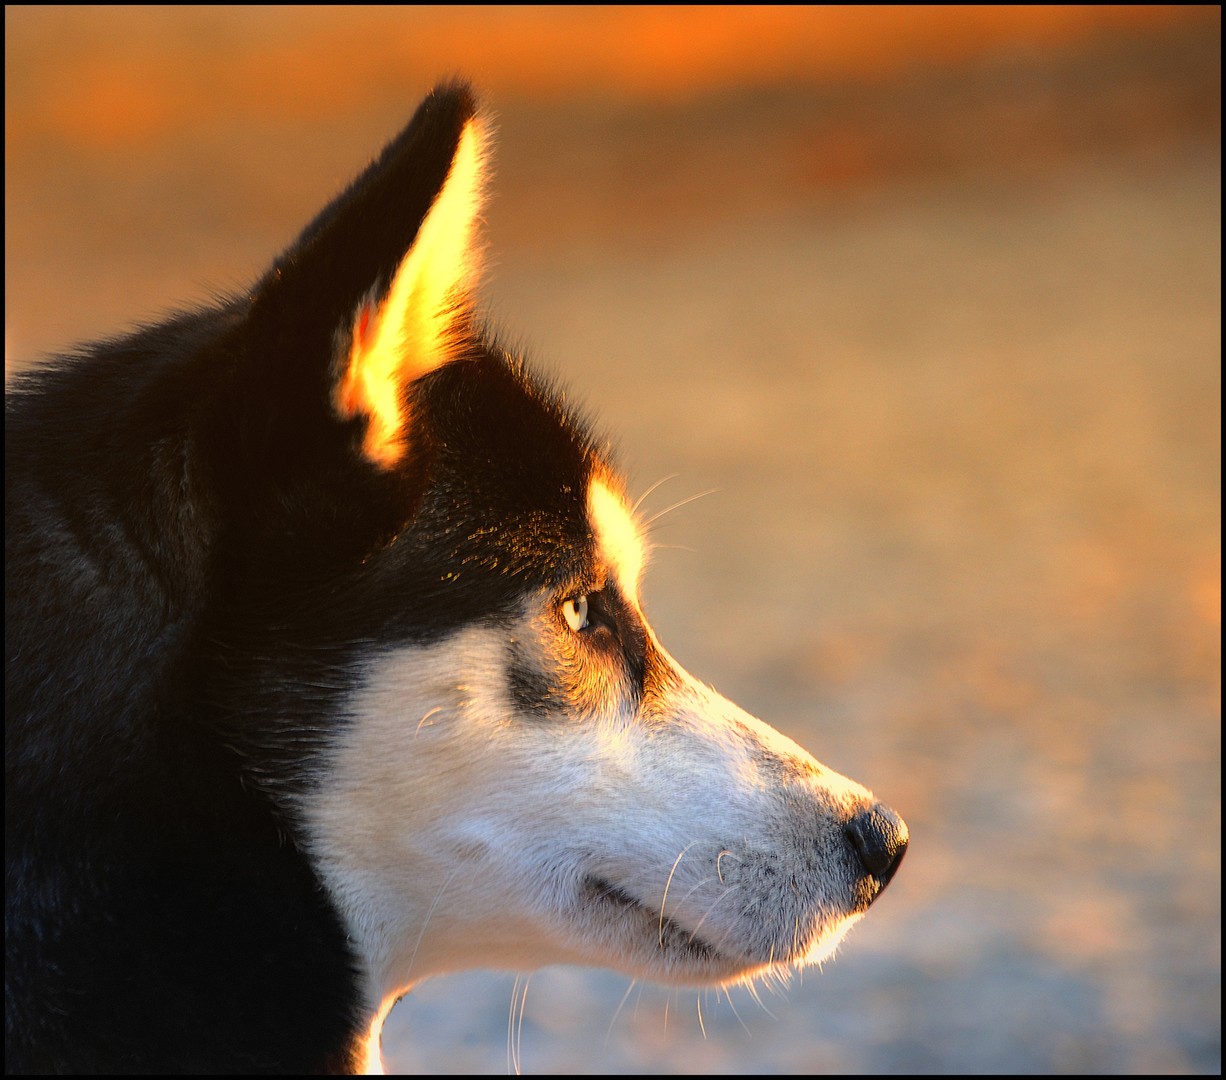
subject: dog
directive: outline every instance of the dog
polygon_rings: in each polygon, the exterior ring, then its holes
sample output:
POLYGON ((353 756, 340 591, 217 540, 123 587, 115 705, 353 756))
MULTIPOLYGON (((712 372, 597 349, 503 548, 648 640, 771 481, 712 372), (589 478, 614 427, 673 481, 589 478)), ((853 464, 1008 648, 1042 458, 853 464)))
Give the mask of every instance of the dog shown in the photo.
POLYGON ((659 643, 639 604, 647 541, 608 449, 587 421, 482 322, 474 303, 489 125, 468 86, 436 87, 407 126, 247 292, 82 349, 18 378, 6 393, 6 1069, 11 1072, 377 1072, 379 1029, 393 1002, 424 977, 474 967, 524 969, 557 963, 597 965, 672 984, 717 985, 786 971, 826 956, 892 878, 908 845, 907 827, 893 810, 685 672, 659 643))

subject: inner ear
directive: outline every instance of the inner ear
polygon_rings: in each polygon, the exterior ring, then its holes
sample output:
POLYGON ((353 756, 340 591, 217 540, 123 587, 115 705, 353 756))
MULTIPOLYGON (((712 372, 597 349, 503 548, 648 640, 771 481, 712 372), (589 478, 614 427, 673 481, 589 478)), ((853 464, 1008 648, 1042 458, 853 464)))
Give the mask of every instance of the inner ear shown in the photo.
POLYGON ((402 459, 409 440, 405 402, 406 391, 415 380, 462 355, 470 335, 472 298, 478 274, 480 250, 477 237, 484 189, 487 138, 480 119, 472 118, 464 125, 446 178, 389 284, 374 283, 347 322, 337 329, 335 341, 337 376, 334 385, 333 406, 340 419, 367 418, 362 455, 380 468, 389 469, 402 459))

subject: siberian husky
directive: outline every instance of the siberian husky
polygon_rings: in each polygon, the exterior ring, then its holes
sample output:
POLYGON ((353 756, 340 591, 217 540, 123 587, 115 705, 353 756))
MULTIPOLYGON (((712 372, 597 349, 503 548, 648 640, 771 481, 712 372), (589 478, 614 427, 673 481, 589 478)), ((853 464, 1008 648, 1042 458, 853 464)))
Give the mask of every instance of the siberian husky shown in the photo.
POLYGON ((6 395, 6 1069, 24 1072, 343 1072, 378 1067, 378 1030, 392 1003, 418 980, 463 968, 590 964, 673 984, 722 984, 786 970, 826 955, 893 877, 908 843, 904 822, 869 793, 687 674, 658 642, 639 604, 645 537, 605 446, 564 400, 478 319, 473 300, 488 127, 465 85, 436 88, 402 132, 247 293, 76 352, 19 380, 6 395))

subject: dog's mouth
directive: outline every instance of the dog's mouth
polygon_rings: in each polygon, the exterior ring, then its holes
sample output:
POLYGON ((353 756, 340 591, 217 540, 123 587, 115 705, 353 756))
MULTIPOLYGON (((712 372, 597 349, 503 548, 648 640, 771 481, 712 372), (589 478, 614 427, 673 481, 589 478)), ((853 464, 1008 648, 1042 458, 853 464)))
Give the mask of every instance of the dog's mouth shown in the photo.
POLYGON ((665 954, 674 962, 679 961, 704 967, 741 967, 741 963, 719 950, 711 943, 617 885, 601 877, 589 876, 583 882, 583 897, 585 905, 597 906, 617 913, 621 920, 633 920, 634 928, 654 935, 660 953, 665 954))
POLYGON ((723 984, 755 978, 768 973, 780 974, 794 966, 819 960, 832 952, 863 911, 833 915, 813 925, 807 935, 799 932, 799 923, 789 942, 780 943, 770 936, 769 928, 742 924, 745 918, 714 921, 708 926, 702 918, 693 929, 636 896, 630 889, 591 873, 580 884, 578 900, 584 924, 614 949, 614 958, 604 956, 602 964, 679 985, 723 984))

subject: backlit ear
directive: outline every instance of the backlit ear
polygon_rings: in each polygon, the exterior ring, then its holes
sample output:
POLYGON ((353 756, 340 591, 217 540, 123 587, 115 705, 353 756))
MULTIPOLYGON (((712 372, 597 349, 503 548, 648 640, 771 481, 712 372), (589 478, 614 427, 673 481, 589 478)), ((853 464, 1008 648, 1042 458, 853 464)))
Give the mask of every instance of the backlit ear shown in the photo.
POLYGON ((446 178, 387 287, 374 286, 353 312, 351 322, 337 330, 338 362, 333 404, 340 419, 366 418, 367 426, 361 449, 370 462, 387 469, 399 462, 406 447, 404 391, 415 380, 455 358, 462 345, 479 261, 477 231, 484 190, 486 135, 479 117, 465 122, 446 178))

